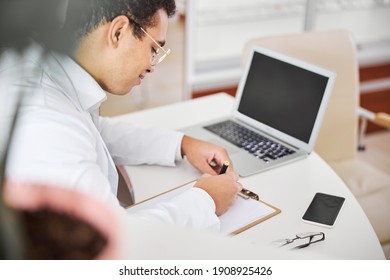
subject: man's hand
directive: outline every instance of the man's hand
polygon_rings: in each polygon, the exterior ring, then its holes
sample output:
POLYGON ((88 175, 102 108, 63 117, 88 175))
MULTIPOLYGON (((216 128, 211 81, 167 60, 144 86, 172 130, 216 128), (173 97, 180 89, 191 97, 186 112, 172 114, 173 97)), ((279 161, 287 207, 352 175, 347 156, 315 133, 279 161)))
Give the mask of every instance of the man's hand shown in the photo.
POLYGON ((242 185, 237 182, 239 177, 236 173, 232 172, 228 172, 224 174, 216 176, 205 175, 199 178, 195 186, 204 190, 212 197, 216 206, 216 215, 219 216, 226 212, 235 200, 238 192, 242 190, 242 185))
MULTIPOLYGON (((193 138, 185 135, 183 138, 181 146, 182 155, 186 157, 190 164, 196 168, 203 173, 214 175, 218 174, 220 169, 222 166, 224 161, 228 160, 231 164, 231 161, 225 149, 221 147, 214 144, 193 138)), ((232 164, 229 165, 229 171, 233 171, 232 164)))

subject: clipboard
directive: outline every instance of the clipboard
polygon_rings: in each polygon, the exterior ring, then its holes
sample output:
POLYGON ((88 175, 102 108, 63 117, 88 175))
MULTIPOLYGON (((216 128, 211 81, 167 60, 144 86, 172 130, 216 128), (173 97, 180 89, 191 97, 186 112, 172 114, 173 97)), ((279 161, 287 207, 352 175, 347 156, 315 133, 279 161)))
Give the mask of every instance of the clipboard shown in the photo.
MULTIPOLYGON (((243 189, 227 212, 220 216, 219 216, 221 228, 220 231, 223 235, 236 235, 270 218, 282 212, 281 210, 259 199, 259 196, 255 193, 247 189, 243 189)), ((193 187, 197 180, 192 181, 140 202, 130 206, 125 210, 129 213, 133 213, 150 208, 157 204, 168 200, 193 187)))

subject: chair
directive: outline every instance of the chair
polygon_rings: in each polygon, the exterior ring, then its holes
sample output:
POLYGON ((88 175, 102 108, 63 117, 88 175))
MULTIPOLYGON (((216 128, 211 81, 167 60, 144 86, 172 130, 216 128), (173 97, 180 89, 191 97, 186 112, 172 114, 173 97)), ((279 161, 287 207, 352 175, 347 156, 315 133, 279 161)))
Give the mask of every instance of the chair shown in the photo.
POLYGON ((246 59, 253 44, 260 45, 307 61, 324 67, 337 73, 335 85, 321 129, 316 143, 315 150, 333 169, 343 180, 357 199, 368 217, 382 245, 386 257, 390 259, 390 175, 375 168, 357 157, 358 137, 358 118, 360 113, 366 120, 373 120, 385 126, 390 127, 390 120, 389 115, 382 113, 376 114, 359 107, 359 78, 356 45, 348 31, 338 30, 301 33, 282 36, 256 38, 252 39, 244 46, 243 63, 246 59))
POLYGON ((124 166, 118 165, 116 167, 118 174, 118 184, 117 197, 119 202, 122 207, 126 208, 130 206, 135 203, 135 200, 133 188, 131 183, 130 178, 127 173, 124 166))

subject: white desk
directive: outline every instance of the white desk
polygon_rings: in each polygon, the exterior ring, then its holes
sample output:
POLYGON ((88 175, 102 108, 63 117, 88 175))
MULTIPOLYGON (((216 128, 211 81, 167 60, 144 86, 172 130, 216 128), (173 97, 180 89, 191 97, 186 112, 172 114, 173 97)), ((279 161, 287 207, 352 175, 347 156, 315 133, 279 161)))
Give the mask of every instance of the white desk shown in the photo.
MULTIPOLYGON (((281 209, 282 213, 234 237, 225 238, 213 235, 194 242, 194 238, 199 238, 199 234, 188 235, 189 240, 181 242, 187 244, 184 250, 179 244, 174 248, 175 241, 167 241, 171 251, 166 258, 201 258, 206 256, 210 258, 301 259, 384 259, 384 255, 378 240, 372 227, 360 206, 347 187, 326 163, 317 154, 313 153, 308 158, 294 163, 248 177, 240 179, 243 186, 259 194, 261 199, 281 209), (310 225, 301 221, 302 216, 316 192, 323 192, 346 197, 345 205, 335 227, 331 229, 310 225), (269 245, 275 239, 294 237, 295 233, 322 231, 326 234, 326 240, 301 250, 293 250, 269 245), (211 252, 200 251, 194 247, 199 246, 199 242, 206 243, 201 247, 206 249, 209 244, 211 252), (225 246, 231 246, 231 252, 226 254, 226 248, 219 254, 214 251, 225 246)), ((117 117, 118 120, 149 126, 155 126, 171 129, 177 129, 214 118, 226 116, 230 113, 233 103, 233 98, 225 94, 219 94, 117 117)), ((176 168, 152 166, 132 166, 127 168, 135 190, 136 201, 139 201, 197 178, 200 174, 184 160, 176 168)), ((142 255, 134 251, 130 257, 155 258, 165 258, 157 252, 156 243, 152 246, 142 249, 142 255)))

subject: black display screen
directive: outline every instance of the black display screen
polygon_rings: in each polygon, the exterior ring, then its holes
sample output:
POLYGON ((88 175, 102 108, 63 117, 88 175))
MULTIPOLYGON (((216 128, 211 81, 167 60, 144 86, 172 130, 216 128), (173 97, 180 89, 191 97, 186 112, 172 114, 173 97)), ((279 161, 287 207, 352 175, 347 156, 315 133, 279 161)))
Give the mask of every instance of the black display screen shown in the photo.
POLYGON ((241 113, 266 125, 307 143, 309 142, 310 138, 326 87, 329 78, 274 58, 255 52, 250 67, 239 105, 238 110, 241 113))

